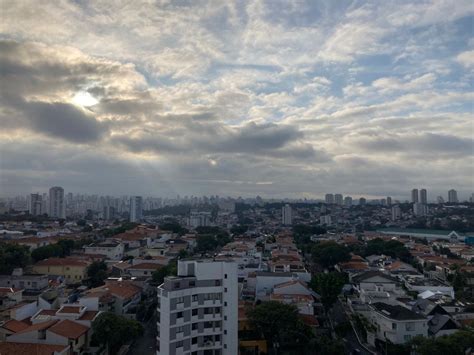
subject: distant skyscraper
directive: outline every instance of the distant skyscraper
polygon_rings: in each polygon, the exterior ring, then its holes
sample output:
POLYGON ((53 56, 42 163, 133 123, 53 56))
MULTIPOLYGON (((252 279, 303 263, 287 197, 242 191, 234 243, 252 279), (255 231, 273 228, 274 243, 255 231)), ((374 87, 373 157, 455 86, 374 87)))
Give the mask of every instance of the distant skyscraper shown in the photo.
POLYGON ((427 190, 425 189, 421 189, 420 192, 420 202, 423 204, 427 204, 427 190))
POLYGON ((130 222, 136 222, 140 221, 143 217, 143 200, 141 196, 132 196, 130 199, 130 222))
POLYGON ((364 197, 361 197, 359 200, 359 205, 364 206, 365 206, 367 201, 366 200, 364 197))
POLYGON ((31 194, 29 200, 29 213, 32 215, 37 216, 42 214, 42 196, 38 193, 34 194, 31 194))
POLYGON ((336 194, 335 197, 335 204, 341 206, 343 203, 343 195, 341 194, 336 194))
POLYGON ((386 199, 387 206, 391 206, 392 204, 392 199, 389 195, 386 199))
POLYGON ((348 196, 347 195, 344 199, 344 205, 347 207, 351 207, 352 205, 352 201, 353 203, 352 197, 348 196))
POLYGON ((418 203, 419 201, 418 189, 413 189, 411 192, 411 202, 414 203, 418 203))
POLYGON ((472 193, 470 199, 469 197, 469 202, 472 203, 474 203, 474 193, 472 193))
POLYGON ((399 206, 400 205, 394 205, 393 207, 392 205, 391 213, 392 217, 392 221, 396 221, 400 219, 401 217, 401 210, 399 206))
POLYGON ((444 204, 444 202, 445 202, 443 197, 442 196, 438 196, 437 199, 438 204, 444 204))
POLYGON ((290 205, 288 204, 286 204, 286 205, 282 207, 282 224, 285 225, 292 225, 292 210, 290 205))
POLYGON ((448 191, 448 202, 451 203, 456 203, 458 202, 457 191, 453 189, 452 189, 448 191))
POLYGON ((334 204, 334 195, 332 194, 326 194, 325 199, 326 204, 334 204))
POLYGON ((61 187, 51 187, 49 191, 49 216, 55 218, 65 218, 65 212, 64 189, 61 187))

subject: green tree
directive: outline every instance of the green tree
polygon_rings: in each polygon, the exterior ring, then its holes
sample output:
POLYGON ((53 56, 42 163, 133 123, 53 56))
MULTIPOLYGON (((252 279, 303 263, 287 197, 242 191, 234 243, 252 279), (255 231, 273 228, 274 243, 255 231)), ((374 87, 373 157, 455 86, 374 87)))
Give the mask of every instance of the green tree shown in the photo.
POLYGON ((324 267, 332 267, 338 263, 347 261, 351 258, 349 249, 346 247, 338 244, 334 242, 322 242, 313 246, 311 250, 312 257, 314 261, 318 263, 324 267))
POLYGON ((134 320, 130 320, 124 317, 108 312, 106 312, 101 314, 93 321, 92 326, 93 331, 92 342, 94 344, 102 345, 104 348, 108 348, 108 354, 116 354, 121 346, 141 335, 142 335, 144 330, 142 325, 138 322, 134 320))
POLYGON ((45 259, 53 257, 62 257, 63 255, 63 250, 61 246, 57 244, 53 244, 49 245, 37 248, 32 251, 31 254, 32 259, 36 262, 45 259))
POLYGON ((23 268, 30 263, 30 257, 29 248, 25 246, 18 245, 5 243, 0 243, 0 274, 11 274, 14 268, 23 268))
POLYGON ((450 335, 433 338, 416 337, 412 340, 411 345, 418 355, 444 355, 448 354, 455 355, 464 355, 468 349, 474 347, 474 330, 470 329, 464 329, 450 335))
POLYGON ((337 298, 341 292, 343 286, 347 281, 347 275, 342 273, 334 272, 328 273, 319 273, 313 277, 310 283, 310 287, 321 296, 321 302, 325 308, 327 312, 337 300, 337 298))
POLYGON ((89 265, 87 269, 88 281, 89 286, 92 287, 96 287, 100 286, 104 284, 104 281, 107 277, 107 266, 105 262, 101 261, 96 261, 89 265))
POLYGON ((247 311, 247 316, 252 327, 263 336, 271 348, 277 343, 283 349, 291 349, 293 348, 306 349, 313 336, 311 329, 300 319, 296 306, 273 301, 263 302, 247 311))
POLYGON ((152 276, 152 280, 154 284, 159 284, 163 283, 165 277, 170 276, 175 276, 177 273, 177 265, 176 261, 173 260, 167 265, 153 272, 152 276))

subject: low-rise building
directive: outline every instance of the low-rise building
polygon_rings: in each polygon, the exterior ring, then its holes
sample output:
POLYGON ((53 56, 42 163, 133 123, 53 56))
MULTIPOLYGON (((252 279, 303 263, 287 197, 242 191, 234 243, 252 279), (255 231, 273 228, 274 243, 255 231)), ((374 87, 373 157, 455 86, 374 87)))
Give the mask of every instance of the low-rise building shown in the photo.
POLYGON ((74 258, 67 257, 69 258, 51 258, 42 260, 33 265, 33 272, 40 274, 55 276, 62 276, 67 284, 73 284, 82 282, 83 280, 87 278, 87 269, 91 262, 74 258))

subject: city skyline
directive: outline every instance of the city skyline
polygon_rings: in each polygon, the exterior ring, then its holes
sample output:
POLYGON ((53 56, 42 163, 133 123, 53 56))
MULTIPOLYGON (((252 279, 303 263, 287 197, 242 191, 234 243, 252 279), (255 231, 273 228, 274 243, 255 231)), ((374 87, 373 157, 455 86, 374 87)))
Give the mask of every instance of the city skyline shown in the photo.
POLYGON ((297 2, 214 2, 127 4, 66 2, 62 3, 4 2, 0 42, 0 58, 6 90, 1 91, 0 189, 3 196, 29 193, 56 185, 72 190, 104 194, 153 195, 220 195, 304 198, 321 197, 328 191, 355 196, 405 196, 410 186, 425 186, 431 199, 453 186, 461 196, 469 197, 473 189, 472 72, 474 65, 474 45, 471 28, 474 9, 470 1, 409 3, 359 2, 341 4, 310 1, 297 2))

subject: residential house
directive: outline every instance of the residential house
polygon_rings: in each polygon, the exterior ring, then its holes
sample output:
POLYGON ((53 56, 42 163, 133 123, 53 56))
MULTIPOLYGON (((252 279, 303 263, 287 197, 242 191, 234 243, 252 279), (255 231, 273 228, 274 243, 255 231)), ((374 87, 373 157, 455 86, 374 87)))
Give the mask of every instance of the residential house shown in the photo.
POLYGON ((66 283, 69 284, 81 283, 85 279, 87 278, 87 269, 91 262, 84 260, 80 260, 76 258, 66 257, 68 258, 51 258, 42 260, 33 265, 33 272, 40 274, 50 275, 55 276, 59 276, 63 277, 66 283))

